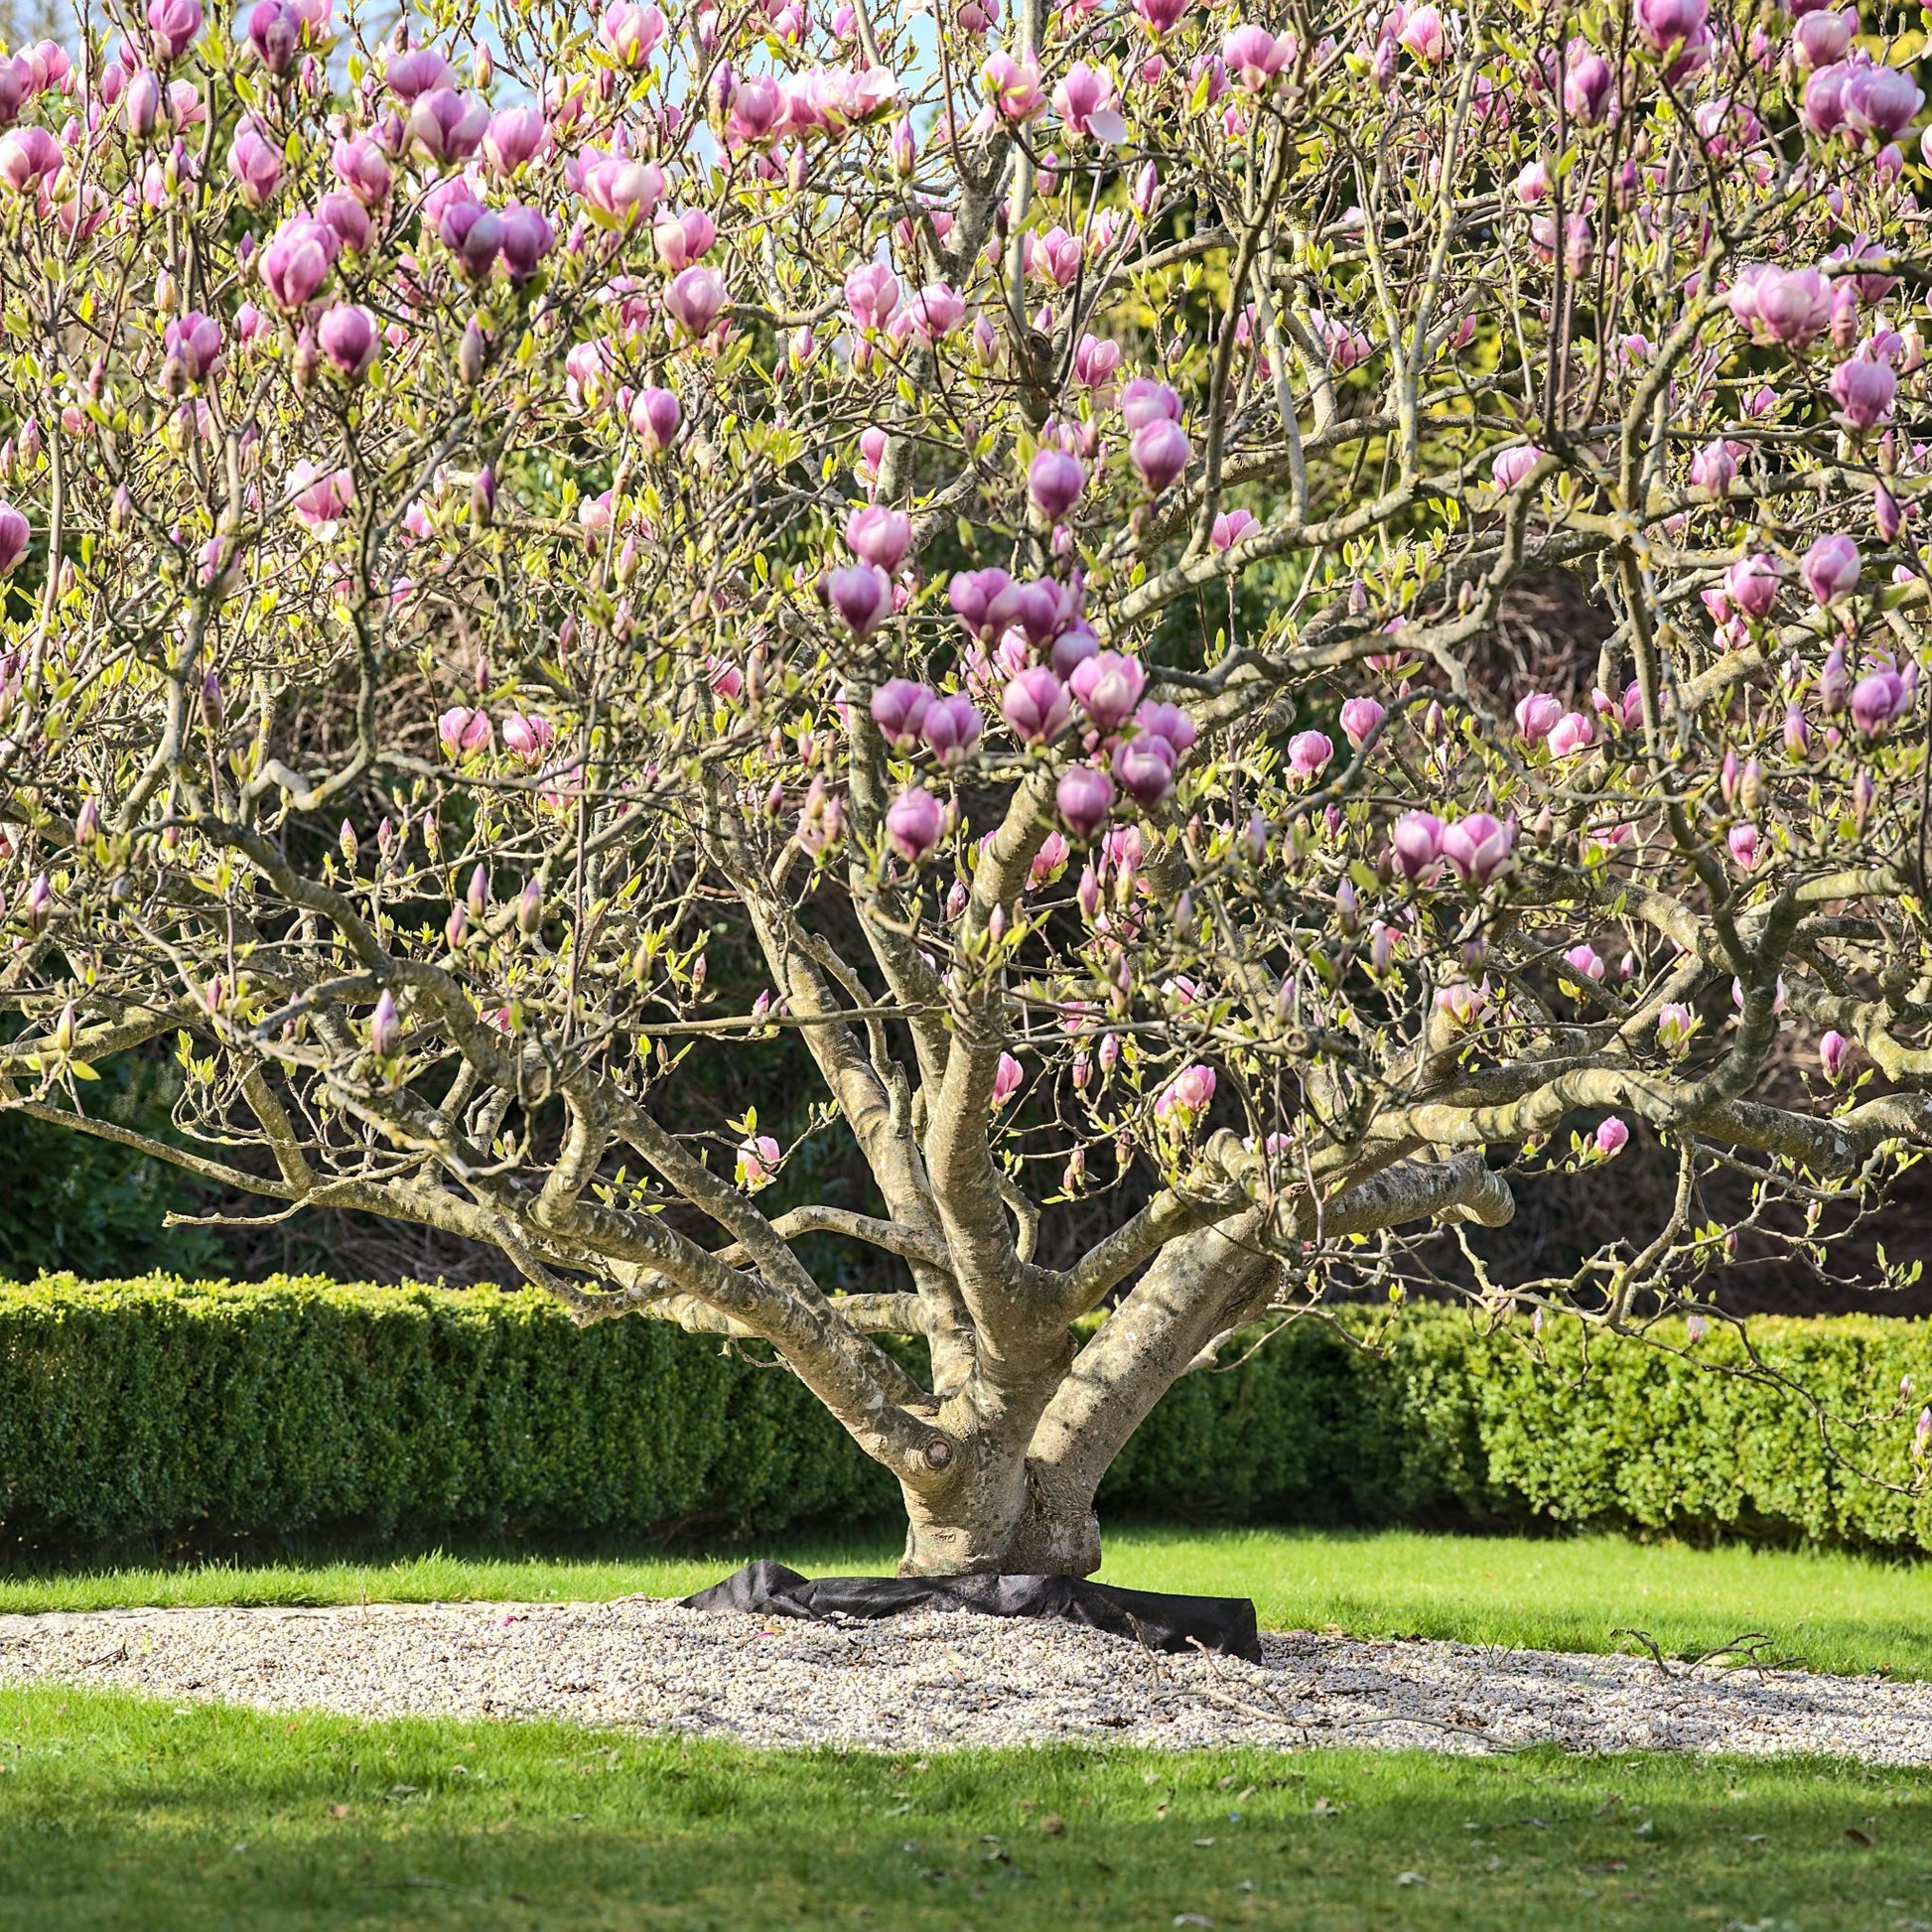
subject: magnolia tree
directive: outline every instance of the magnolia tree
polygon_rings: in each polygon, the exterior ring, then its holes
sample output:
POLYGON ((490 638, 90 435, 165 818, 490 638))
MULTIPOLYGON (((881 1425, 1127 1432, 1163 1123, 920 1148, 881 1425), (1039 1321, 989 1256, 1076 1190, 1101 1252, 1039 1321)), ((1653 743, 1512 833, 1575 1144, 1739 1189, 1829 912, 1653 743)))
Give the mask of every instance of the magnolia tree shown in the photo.
POLYGON ((549 0, 443 0, 376 28, 307 0, 206 22, 201 0, 156 0, 0 63, 4 1003, 0 1105, 127 1143, 271 1204, 357 1209, 489 1244, 584 1321, 632 1312, 770 1347, 902 1486, 909 1572, 1093 1570, 1096 1482, 1159 1396, 1234 1331, 1345 1281, 1399 1290, 1454 1227, 1485 1306, 1627 1327, 1699 1303, 1744 1229, 1815 1259, 1932 1136, 1932 953, 1925 924, 1924 566, 1917 86, 1890 15, 1657 0, 1244 11, 1199 0, 863 0, 577 10, 549 0), (1675 1202, 1560 1279, 1493 1281, 1466 1226, 1510 1217, 1513 1174, 1612 1163, 1635 1130, 1672 1152, 1675 1202), (691 1082, 784 1029, 823 1082, 807 1131, 845 1137, 871 1175, 871 1206, 759 1204, 792 1154, 752 1115, 695 1129, 691 1082), (1522 572, 1584 572, 1613 623, 1578 700, 1472 682, 1470 659, 1522 572), (182 1137, 151 1145, 86 1106, 97 1064, 159 1041, 180 1053, 182 1137), (878 1252, 896 1284, 837 1295, 800 1258, 827 1233, 878 1252), (722 1000, 715 952, 755 949, 767 990, 722 1000))

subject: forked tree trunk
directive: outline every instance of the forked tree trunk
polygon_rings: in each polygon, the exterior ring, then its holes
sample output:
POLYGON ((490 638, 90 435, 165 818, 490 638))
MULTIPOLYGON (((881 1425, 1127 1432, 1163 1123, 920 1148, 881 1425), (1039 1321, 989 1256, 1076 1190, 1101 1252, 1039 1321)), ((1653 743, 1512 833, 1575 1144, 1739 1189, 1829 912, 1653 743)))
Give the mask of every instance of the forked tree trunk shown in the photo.
POLYGON ((1251 1243, 1253 1216, 1243 1216, 1224 1231, 1208 1230, 1167 1249, 1060 1377, 1045 1384, 1044 1400, 1032 1403, 1024 1440, 1013 1430, 982 1429, 967 1436, 956 1476, 939 1490, 904 1488, 909 1530, 899 1575, 988 1573, 1087 1576, 1099 1569, 1103 1552, 1094 1500, 1099 1482, 1139 1424, 1213 1337, 1259 1313, 1269 1299, 1277 1266, 1251 1243))

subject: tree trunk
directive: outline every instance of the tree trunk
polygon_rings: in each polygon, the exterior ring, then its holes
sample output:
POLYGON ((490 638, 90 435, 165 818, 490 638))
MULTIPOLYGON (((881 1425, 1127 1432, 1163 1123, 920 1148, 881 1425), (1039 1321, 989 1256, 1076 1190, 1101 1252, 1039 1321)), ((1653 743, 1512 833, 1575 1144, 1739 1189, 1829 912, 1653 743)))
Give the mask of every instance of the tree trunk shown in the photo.
POLYGON ((940 1498, 904 1490, 909 1530, 897 1573, 901 1576, 989 1574, 1088 1576, 1101 1566, 1099 1524, 1089 1494, 1060 1497, 1034 1464, 1017 1456, 983 1478, 950 1487, 940 1498))
POLYGON ((1142 1420, 1213 1335, 1254 1316, 1269 1299, 1277 1265, 1254 1244, 1256 1215, 1251 1211, 1225 1230, 1209 1229, 1170 1245, 1086 1348, 1056 1374, 1016 1380, 1016 1399, 1001 1417, 1005 1427, 969 1435, 956 1478, 937 1491, 903 1490, 910 1525, 899 1575, 925 1576, 974 1573, 1088 1576, 1100 1567, 1102 1551, 1094 1499, 1101 1478, 1142 1420), (1024 1422, 1025 1449, 1004 1448, 1024 1422))

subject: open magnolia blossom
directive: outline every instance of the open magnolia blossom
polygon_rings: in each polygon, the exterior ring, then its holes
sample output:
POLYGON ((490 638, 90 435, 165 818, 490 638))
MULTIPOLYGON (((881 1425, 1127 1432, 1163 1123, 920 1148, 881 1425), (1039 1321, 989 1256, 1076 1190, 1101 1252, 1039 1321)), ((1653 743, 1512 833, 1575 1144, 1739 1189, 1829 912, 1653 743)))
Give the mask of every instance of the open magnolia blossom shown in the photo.
POLYGON ((1926 401, 1919 85, 1876 12, 1630 0, 1567 9, 1133 0, 770 0, 741 8, 473 0, 370 27, 336 0, 271 0, 205 22, 201 0, 153 0, 0 61, 0 673, 3 1106, 145 1146, 87 1104, 96 1062, 176 1046, 181 1137, 151 1152, 280 1211, 349 1207, 491 1245, 585 1320, 635 1312, 775 1351, 903 1487, 912 1571, 1092 1571, 1095 1484, 1154 1401, 1234 1329, 1348 1285, 1384 1291, 1454 1263, 1483 1304, 1628 1325, 1708 1298, 1738 1237, 1815 1258, 1932 1136, 1932 953, 1925 930, 1926 401), (1631 1160, 1636 1135, 1679 1164, 1675 1207, 1557 1277, 1494 1281, 1469 1225, 1509 1218, 1514 1173, 1631 1160), (1515 580, 1580 572, 1609 617, 1571 693, 1485 687, 1470 664, 1515 580), (768 1080, 763 1125, 713 1103, 722 1077, 768 1080), (810 1197, 841 1147, 865 1193, 810 1197), (1704 1206, 1713 1176, 1746 1204, 1727 1224, 1704 1206), (919 1377, 879 1336, 923 1338, 919 1377))

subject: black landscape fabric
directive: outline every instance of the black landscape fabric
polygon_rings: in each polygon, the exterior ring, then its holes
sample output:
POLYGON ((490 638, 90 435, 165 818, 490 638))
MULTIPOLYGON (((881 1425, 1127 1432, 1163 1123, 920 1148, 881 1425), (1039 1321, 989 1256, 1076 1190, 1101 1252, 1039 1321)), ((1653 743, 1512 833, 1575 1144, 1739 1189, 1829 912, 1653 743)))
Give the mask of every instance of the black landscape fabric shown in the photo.
POLYGON ((682 1600, 682 1606, 709 1612, 737 1611, 814 1619, 841 1616, 872 1619, 924 1609, 965 1609, 998 1616, 1054 1617, 1141 1642, 1162 1652, 1184 1653, 1195 1648, 1261 1662, 1255 1607, 1248 1598, 1185 1595, 1129 1589, 1062 1576, 988 1575, 898 1578, 859 1577, 810 1579, 776 1562, 761 1560, 749 1564, 721 1582, 682 1600))

